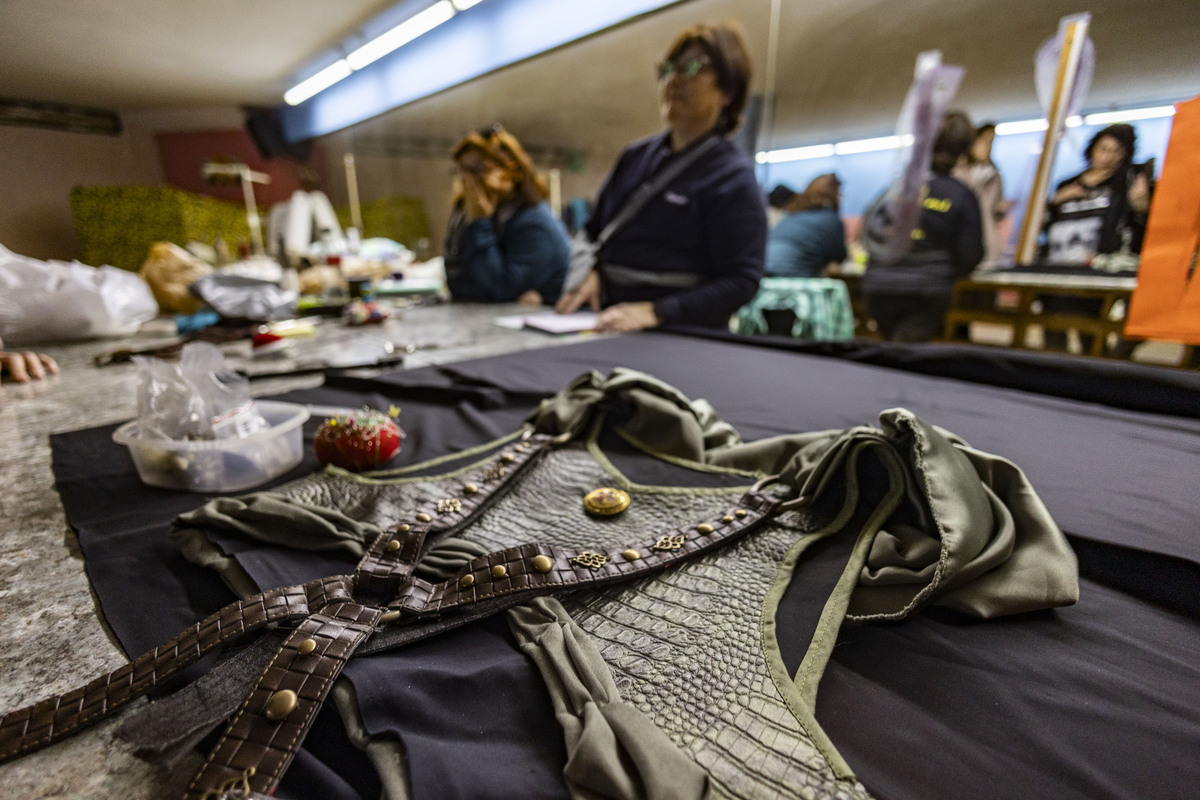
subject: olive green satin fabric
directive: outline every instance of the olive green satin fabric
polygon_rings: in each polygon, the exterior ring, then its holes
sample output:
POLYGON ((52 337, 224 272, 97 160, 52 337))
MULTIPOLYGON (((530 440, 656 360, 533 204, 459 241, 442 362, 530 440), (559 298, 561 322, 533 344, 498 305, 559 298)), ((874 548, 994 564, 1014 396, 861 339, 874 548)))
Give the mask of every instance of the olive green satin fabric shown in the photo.
POLYGON ((556 598, 542 597, 507 611, 509 624, 522 649, 535 663, 547 685, 559 723, 562 727, 569 759, 563 773, 574 800, 599 800, 606 797, 627 800, 699 800, 707 793, 708 781, 705 771, 673 744, 651 720, 621 698, 608 667, 590 637, 577 626, 556 598))

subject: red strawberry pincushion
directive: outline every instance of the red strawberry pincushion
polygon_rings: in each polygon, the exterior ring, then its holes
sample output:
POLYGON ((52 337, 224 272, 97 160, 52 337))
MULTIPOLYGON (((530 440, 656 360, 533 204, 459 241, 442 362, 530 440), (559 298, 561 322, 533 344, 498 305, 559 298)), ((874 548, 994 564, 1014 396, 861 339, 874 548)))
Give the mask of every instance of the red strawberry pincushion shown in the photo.
POLYGON ((368 408, 345 416, 339 416, 327 419, 318 430, 314 444, 316 456, 322 464, 332 464, 354 472, 380 467, 394 457, 400 450, 400 442, 406 436, 393 419, 400 411, 393 407, 388 415, 368 408))

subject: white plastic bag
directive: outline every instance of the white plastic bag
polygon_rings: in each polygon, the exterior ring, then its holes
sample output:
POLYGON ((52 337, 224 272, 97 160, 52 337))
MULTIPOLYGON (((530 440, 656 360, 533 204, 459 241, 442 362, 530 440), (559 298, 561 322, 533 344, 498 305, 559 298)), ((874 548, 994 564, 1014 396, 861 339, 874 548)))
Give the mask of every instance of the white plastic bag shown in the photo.
POLYGON ((10 343, 23 343, 126 335, 136 332, 141 325, 158 315, 158 306, 147 284, 136 274, 108 266, 94 268, 77 262, 43 261, 17 255, 0 245, 0 337, 10 343))

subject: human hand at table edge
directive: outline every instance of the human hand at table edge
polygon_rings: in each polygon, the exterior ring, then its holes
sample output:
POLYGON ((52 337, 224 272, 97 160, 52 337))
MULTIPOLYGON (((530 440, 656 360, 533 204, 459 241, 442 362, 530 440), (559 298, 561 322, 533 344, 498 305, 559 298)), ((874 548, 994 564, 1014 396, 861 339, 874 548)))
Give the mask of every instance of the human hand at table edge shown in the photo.
POLYGON ((574 312, 585 305, 589 306, 593 312, 600 312, 600 281, 598 273, 594 270, 589 273, 575 290, 563 293, 554 309, 560 314, 569 314, 574 312))
POLYGON ((633 302, 616 304, 599 313, 596 330, 599 332, 627 332, 657 327, 660 323, 657 313, 652 302, 633 302))
POLYGON ((0 339, 0 381, 6 371, 14 382, 23 383, 33 380, 40 380, 49 375, 57 374, 59 370, 56 361, 48 356, 31 351, 19 352, 8 352, 3 349, 3 341, 0 339))

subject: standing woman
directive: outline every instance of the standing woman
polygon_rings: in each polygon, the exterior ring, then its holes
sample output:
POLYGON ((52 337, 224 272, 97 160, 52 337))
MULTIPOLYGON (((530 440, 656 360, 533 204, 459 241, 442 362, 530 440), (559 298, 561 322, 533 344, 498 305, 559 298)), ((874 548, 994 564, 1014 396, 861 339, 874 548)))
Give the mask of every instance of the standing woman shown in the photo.
POLYGON ((1004 199, 1002 178, 990 154, 995 136, 995 123, 985 123, 976 128, 972 142, 964 157, 951 174, 974 191, 979 202, 984 240, 984 256, 982 264, 987 266, 1001 263, 1004 253, 1004 244, 1000 238, 999 225, 1007 214, 1008 204, 1004 199))
MULTIPOLYGON (((975 131, 966 115, 960 112, 947 112, 933 146, 929 175, 923 188, 917 225, 911 232, 911 247, 898 256, 872 257, 863 279, 863 288, 868 312, 885 340, 903 342, 925 342, 941 337, 956 281, 970 273, 983 258, 983 242, 979 203, 970 189, 950 174, 971 143, 975 131)), ((864 231, 885 227, 891 212, 884 204, 878 204, 864 219, 864 231)))
POLYGON ((459 170, 459 189, 448 228, 445 257, 448 290, 455 299, 494 302, 520 302, 531 305, 554 304, 559 298, 569 256, 569 244, 564 227, 547 206, 548 187, 517 139, 497 124, 466 136, 452 152, 459 170))
POLYGON ((744 39, 733 23, 695 25, 676 38, 658 69, 661 111, 668 130, 627 146, 604 184, 586 231, 593 243, 625 206, 636 190, 695 149, 701 152, 606 241, 596 266, 561 298, 556 308, 565 314, 586 305, 599 312, 598 329, 606 331, 638 330, 671 323, 724 327, 735 310, 754 297, 763 270, 767 227, 765 204, 751 161, 726 138, 738 127, 746 101, 751 65, 744 39))

